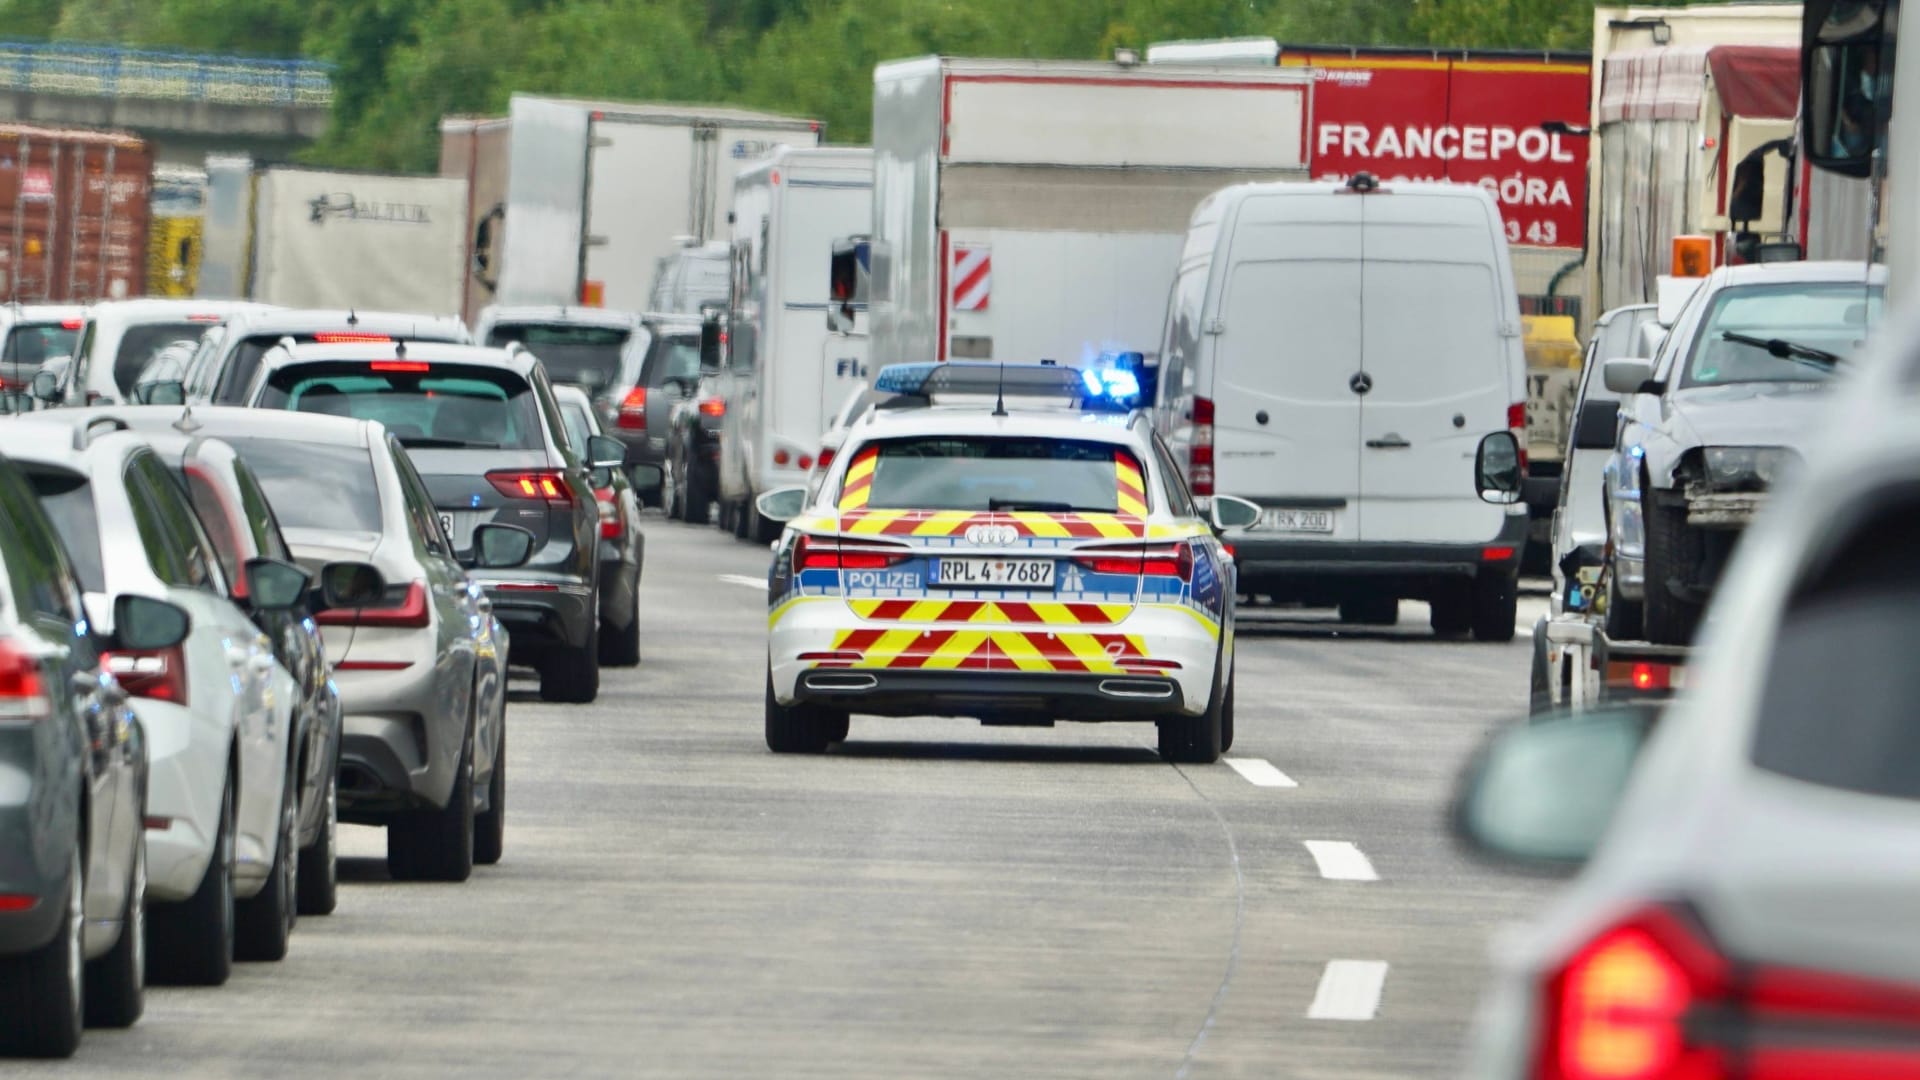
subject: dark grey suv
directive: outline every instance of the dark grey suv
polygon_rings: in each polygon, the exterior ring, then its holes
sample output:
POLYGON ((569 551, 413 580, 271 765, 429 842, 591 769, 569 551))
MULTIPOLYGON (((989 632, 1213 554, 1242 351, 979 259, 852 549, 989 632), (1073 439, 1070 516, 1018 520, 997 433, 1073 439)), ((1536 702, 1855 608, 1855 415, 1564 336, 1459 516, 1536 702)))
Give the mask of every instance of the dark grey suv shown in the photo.
POLYGON ((535 553, 519 568, 474 573, 511 638, 513 663, 538 670, 544 700, 582 703, 596 700, 599 680, 598 543, 601 520, 588 475, 591 468, 619 466, 623 452, 617 441, 597 436, 583 461, 568 444, 549 378, 539 360, 524 348, 395 343, 375 345, 311 345, 278 348, 264 357, 247 400, 254 406, 379 420, 400 440, 429 491, 445 532, 464 561, 470 554, 476 527, 489 523, 512 525, 532 533, 535 553))

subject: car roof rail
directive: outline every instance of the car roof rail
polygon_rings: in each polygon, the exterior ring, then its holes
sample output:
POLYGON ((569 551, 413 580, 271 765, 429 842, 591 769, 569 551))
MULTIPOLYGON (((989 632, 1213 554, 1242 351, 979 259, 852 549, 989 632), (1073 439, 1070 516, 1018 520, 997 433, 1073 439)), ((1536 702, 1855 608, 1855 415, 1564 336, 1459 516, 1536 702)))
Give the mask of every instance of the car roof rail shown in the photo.
POLYGON ((121 418, 109 415, 95 417, 76 427, 71 445, 75 451, 86 451, 94 438, 94 429, 103 425, 111 425, 110 432, 131 431, 131 425, 121 418))

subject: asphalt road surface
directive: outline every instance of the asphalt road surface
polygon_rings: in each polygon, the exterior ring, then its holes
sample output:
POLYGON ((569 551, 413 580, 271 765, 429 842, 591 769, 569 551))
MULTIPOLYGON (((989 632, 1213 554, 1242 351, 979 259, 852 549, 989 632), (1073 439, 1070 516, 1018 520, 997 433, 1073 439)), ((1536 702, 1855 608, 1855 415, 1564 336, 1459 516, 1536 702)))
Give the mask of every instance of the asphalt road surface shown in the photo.
POLYGON ((301 920, 284 963, 242 965, 222 990, 153 988, 144 1020, 130 1032, 90 1032, 72 1063, 0 1066, 7 1077, 382 1077, 1384 1077, 1453 1075, 1483 979, 1488 932, 1537 904, 1546 886, 1477 864, 1452 847, 1443 817, 1457 771, 1484 732, 1524 712, 1527 638, 1502 646, 1434 641, 1422 605, 1406 604, 1399 629, 1348 635, 1322 619, 1242 619, 1238 658, 1238 741, 1226 762, 1178 769, 1158 762, 1149 725, 984 728, 970 721, 854 719, 850 742, 821 758, 771 756, 761 738, 765 550, 649 517, 642 667, 606 673, 594 706, 543 705, 520 683, 511 708, 507 856, 462 886, 388 882, 379 831, 343 827, 343 895, 336 915, 301 920))

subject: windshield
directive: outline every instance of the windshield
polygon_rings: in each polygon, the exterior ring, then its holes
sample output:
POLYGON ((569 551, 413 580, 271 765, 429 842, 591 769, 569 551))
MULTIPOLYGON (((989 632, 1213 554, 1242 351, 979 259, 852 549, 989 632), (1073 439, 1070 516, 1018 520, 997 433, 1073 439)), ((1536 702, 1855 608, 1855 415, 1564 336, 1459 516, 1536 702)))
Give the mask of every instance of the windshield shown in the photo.
POLYGON ((337 531, 382 532, 382 515, 377 479, 366 448, 253 437, 221 436, 222 440, 232 445, 256 475, 282 528, 307 528, 337 531))
POLYGON ((22 323, 12 327, 0 352, 0 363, 17 365, 38 366, 48 359, 57 356, 70 356, 78 336, 78 320, 70 327, 62 323, 22 323))
MULTIPOLYGON (((217 404, 244 404, 246 391, 265 353, 289 338, 296 344, 310 344, 324 337, 330 341, 360 340, 373 341, 393 340, 388 335, 366 334, 343 326, 339 330, 292 333, 275 332, 250 336, 239 341, 226 361, 212 399, 217 404)), ((404 340, 454 340, 450 337, 408 337, 404 340)))
POLYGON ((1779 340, 1847 358, 1862 344, 1869 329, 1879 321, 1884 289, 1850 282, 1788 282, 1727 287, 1715 295, 1693 339, 1682 387, 1714 386, 1735 383, 1808 381, 1827 379, 1833 368, 1816 359, 1774 356, 1765 345, 1727 338, 1728 334, 1767 341, 1779 340))
POLYGON ((490 331, 486 345, 498 347, 513 342, 525 344, 545 366, 551 382, 583 386, 591 394, 614 383, 619 377, 622 352, 632 332, 626 328, 557 323, 495 325, 490 331))
POLYGON ((116 383, 123 394, 130 394, 143 371, 160 351, 177 342, 197 343, 216 323, 212 321, 183 321, 142 324, 127 327, 119 343, 114 360, 114 375, 116 383))
POLYGON ((1080 511, 1118 513, 1121 495, 1118 469, 1126 467, 1139 476, 1141 466, 1127 450, 1099 442, 982 436, 939 436, 884 441, 863 449, 850 469, 843 494, 857 485, 865 461, 872 460, 871 479, 864 506, 869 509, 1080 511))
POLYGON ((273 372, 257 406, 380 421, 406 445, 439 448, 541 449, 546 447, 533 389, 520 375, 500 369, 454 364, 428 365, 410 362, 338 363, 299 364, 273 372))
POLYGON ((66 470, 28 468, 27 477, 67 549, 77 576, 84 591, 98 593, 106 590, 98 519, 91 488, 86 477, 66 470))

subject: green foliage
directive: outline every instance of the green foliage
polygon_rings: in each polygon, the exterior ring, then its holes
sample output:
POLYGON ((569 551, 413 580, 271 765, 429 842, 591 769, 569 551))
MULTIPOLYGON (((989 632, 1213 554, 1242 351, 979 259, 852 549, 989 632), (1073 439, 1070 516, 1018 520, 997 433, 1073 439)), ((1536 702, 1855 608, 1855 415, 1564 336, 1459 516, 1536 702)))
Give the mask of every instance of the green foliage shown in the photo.
POLYGON ((334 62, 336 99, 330 133, 306 155, 315 162, 350 167, 431 171, 437 162, 438 120, 448 113, 499 113, 515 91, 634 101, 728 102, 824 119, 835 142, 868 139, 873 66, 885 60, 925 54, 1058 58, 1107 56, 1113 48, 1181 38, 1268 35, 1287 43, 1436 45, 1450 47, 1584 49, 1591 33, 1593 0, 0 0, 0 34, 260 55, 305 55, 334 62))

